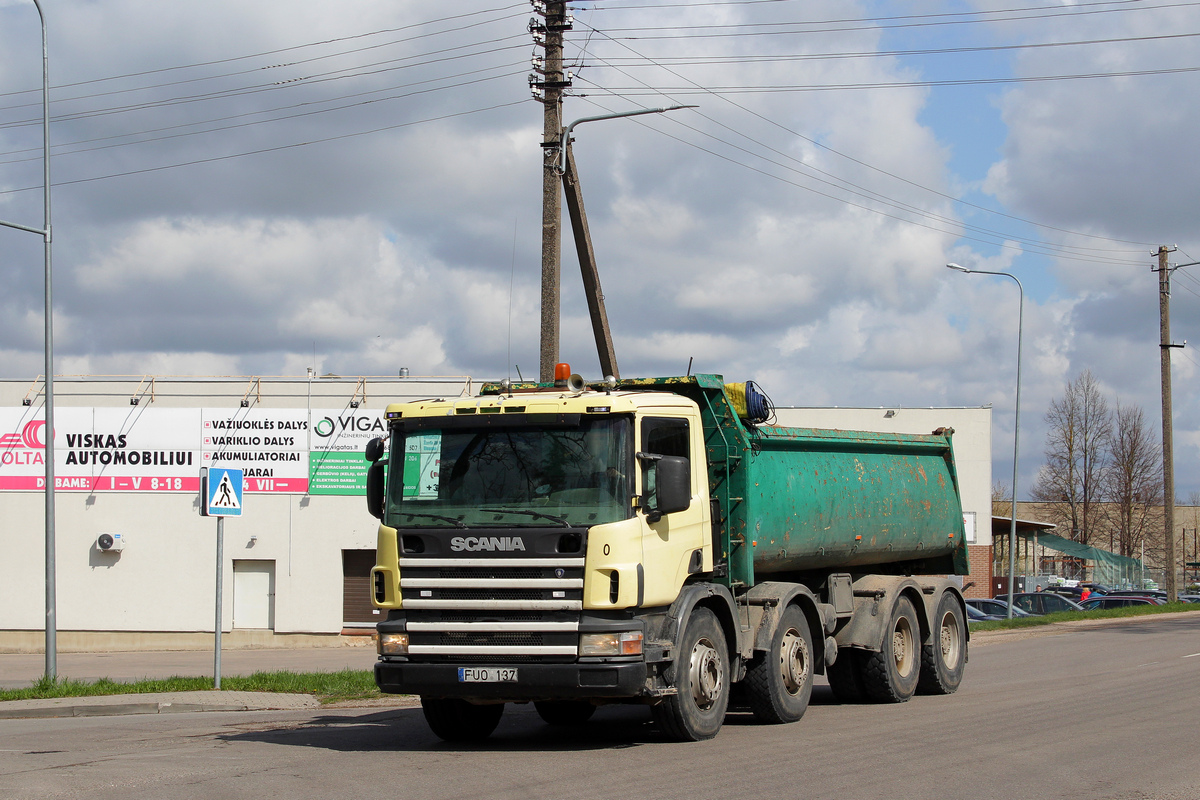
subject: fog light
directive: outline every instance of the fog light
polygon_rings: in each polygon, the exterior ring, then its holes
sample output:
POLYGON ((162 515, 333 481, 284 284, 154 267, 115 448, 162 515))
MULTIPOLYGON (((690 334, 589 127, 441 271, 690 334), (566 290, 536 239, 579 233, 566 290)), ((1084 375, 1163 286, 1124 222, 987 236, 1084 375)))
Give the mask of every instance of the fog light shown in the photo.
POLYGON ((378 641, 378 655, 408 655, 409 638, 408 633, 380 633, 378 641))
POLYGON ((636 656, 642 653, 643 634, 639 631, 625 631, 621 632, 597 633, 582 634, 580 638, 580 656, 636 656))

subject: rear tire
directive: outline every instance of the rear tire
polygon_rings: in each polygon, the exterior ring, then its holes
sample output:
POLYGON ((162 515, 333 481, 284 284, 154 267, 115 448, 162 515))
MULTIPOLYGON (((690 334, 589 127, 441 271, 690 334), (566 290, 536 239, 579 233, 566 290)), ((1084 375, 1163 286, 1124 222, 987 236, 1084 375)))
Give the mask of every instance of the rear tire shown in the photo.
POLYGON ((587 722, 595 714, 596 706, 591 703, 584 701, 559 700, 561 701, 534 701, 534 708, 543 721, 550 725, 557 726, 579 726, 587 722))
POLYGON ((911 600, 901 595, 896 601, 879 652, 868 652, 863 654, 862 673, 863 686, 868 697, 877 702, 899 703, 907 701, 914 693, 920 677, 921 644, 919 620, 911 600))
POLYGON ((653 708, 654 717, 661 730, 675 741, 698 741, 712 738, 719 732, 727 709, 730 691, 730 661, 724 632, 715 615, 706 608, 697 608, 692 612, 681 639, 677 658, 672 667, 674 674, 672 682, 678 694, 667 697, 653 708))
POLYGON ((486 739, 496 729, 504 710, 504 704, 476 705, 458 698, 435 698, 421 697, 423 715, 435 735, 447 742, 471 742, 486 739))
POLYGON ((930 644, 922 646, 921 672, 917 690, 920 694, 952 694, 959 686, 963 676, 967 654, 966 630, 961 607, 955 595, 950 592, 944 592, 939 602, 930 644))
POLYGON ((782 613, 769 650, 761 654, 750 667, 743 682, 751 711, 759 721, 770 724, 790 723, 798 720, 804 715, 811 697, 813 681, 812 640, 807 618, 799 607, 790 604, 782 613))

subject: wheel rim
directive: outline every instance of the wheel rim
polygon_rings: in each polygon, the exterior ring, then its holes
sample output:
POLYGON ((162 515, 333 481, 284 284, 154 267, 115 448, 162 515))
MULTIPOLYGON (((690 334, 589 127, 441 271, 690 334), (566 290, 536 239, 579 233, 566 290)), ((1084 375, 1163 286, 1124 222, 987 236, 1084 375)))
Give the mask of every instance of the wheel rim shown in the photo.
POLYGON ((708 638, 700 638, 692 649, 689 666, 691 694, 696 705, 700 710, 707 711, 713 707, 723 692, 724 679, 721 654, 708 638))
POLYGON ((901 616, 897 621, 892 637, 892 651, 897 672, 901 676, 908 676, 916 666, 916 658, 914 650, 915 639, 910 621, 907 616, 901 616))
POLYGON ((810 660, 807 645, 804 639, 795 628, 790 628, 784 635, 781 642, 779 667, 782 685, 790 695, 797 695, 803 688, 807 681, 810 664, 810 660))
POLYGON ((960 657, 961 639, 958 621, 955 615, 951 612, 947 612, 942 618, 939 633, 941 657, 944 664, 952 667, 958 663, 960 657))

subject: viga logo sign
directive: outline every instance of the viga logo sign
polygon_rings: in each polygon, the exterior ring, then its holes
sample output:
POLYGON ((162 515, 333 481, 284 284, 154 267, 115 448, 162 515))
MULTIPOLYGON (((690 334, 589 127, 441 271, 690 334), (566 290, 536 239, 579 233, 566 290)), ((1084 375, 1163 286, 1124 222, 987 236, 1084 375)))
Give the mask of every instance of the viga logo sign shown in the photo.
POLYGON ((314 412, 312 427, 313 436, 312 449, 322 451, 361 450, 368 439, 386 436, 386 427, 379 412, 363 413, 344 413, 333 411, 314 412))

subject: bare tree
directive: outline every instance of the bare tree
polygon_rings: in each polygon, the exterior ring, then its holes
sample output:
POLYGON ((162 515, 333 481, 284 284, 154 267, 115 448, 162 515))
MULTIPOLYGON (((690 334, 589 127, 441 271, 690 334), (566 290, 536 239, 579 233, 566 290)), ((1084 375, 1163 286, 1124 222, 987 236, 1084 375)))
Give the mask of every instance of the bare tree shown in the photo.
POLYGON ((1049 428, 1045 453, 1046 462, 1040 470, 1031 494, 1033 500, 1047 504, 1042 513, 1058 525, 1063 534, 1086 545, 1102 517, 1103 484, 1108 455, 1108 441, 1111 434, 1112 422, 1108 404, 1090 370, 1085 370, 1075 380, 1068 383, 1062 397, 1052 401, 1044 418, 1049 428))
POLYGON ((1123 556, 1138 557, 1146 534, 1161 529, 1161 516, 1157 513, 1162 503, 1161 446, 1145 420, 1143 410, 1136 406, 1122 406, 1118 401, 1114 414, 1114 425, 1108 444, 1109 463, 1104 488, 1110 511, 1110 539, 1108 549, 1123 556))
POLYGON ((1010 485, 1002 481, 998 481, 993 484, 991 491, 992 515, 1001 517, 1010 516, 1012 505, 1012 498, 1010 485))

